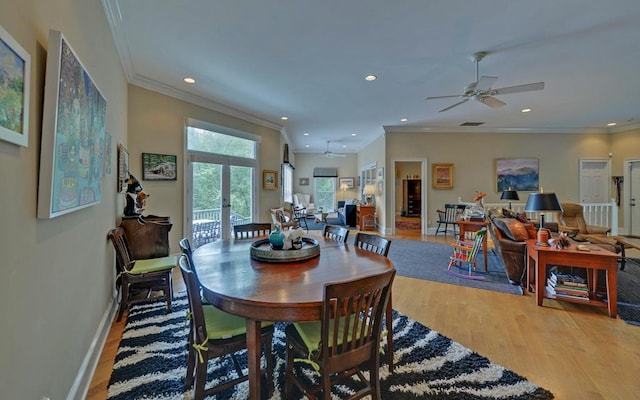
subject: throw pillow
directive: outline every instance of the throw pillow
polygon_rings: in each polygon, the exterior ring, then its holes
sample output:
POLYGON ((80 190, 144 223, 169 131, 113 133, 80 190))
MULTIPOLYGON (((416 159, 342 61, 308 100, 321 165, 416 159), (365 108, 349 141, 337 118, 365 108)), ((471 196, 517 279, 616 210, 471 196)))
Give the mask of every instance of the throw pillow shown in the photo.
POLYGON ((536 239, 537 237, 537 231, 536 227, 533 224, 529 223, 525 223, 524 226, 527 232, 529 240, 530 239, 536 239))
POLYGON ((287 222, 286 219, 286 217, 283 211, 284 210, 277 210, 276 213, 276 217, 279 222, 287 222))
POLYGON ((502 217, 498 218, 494 218, 493 222, 496 226, 503 234, 505 236, 514 241, 522 242, 529 238, 528 233, 523 223, 517 220, 512 218, 507 218, 502 217))

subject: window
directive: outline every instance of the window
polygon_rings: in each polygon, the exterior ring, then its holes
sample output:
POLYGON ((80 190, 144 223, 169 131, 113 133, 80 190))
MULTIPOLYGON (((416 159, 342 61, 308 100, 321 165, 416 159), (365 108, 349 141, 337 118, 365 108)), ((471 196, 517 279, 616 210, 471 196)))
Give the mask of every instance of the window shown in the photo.
POLYGON ((286 163, 282 165, 282 175, 283 197, 283 201, 289 203, 293 203, 293 168, 290 164, 286 163))
POLYGON ((335 209, 337 205, 336 200, 336 178, 332 177, 315 177, 314 180, 315 191, 314 202, 316 209, 321 207, 326 210, 331 210, 335 209))

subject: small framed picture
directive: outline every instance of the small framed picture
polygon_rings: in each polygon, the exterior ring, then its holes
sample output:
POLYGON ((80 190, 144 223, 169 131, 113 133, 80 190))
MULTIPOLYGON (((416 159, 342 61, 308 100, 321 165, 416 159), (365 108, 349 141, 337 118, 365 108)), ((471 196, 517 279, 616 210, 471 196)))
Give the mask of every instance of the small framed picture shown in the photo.
POLYGON ((339 188, 342 189, 354 189, 355 185, 355 178, 351 177, 348 177, 344 178, 339 178, 339 188))
POLYGON ((142 153, 142 167, 143 173, 142 180, 177 180, 177 155, 170 155, 150 153, 142 153))
POLYGON ((278 171, 272 170, 264 170, 263 173, 263 189, 268 190, 274 190, 278 188, 278 171))
POLYGON ((433 175, 432 180, 434 189, 453 189, 453 164, 433 164, 433 175))
POLYGON ((299 178, 299 185, 302 186, 308 186, 309 184, 309 178, 307 177, 303 177, 305 178, 299 178))
POLYGON ((119 192, 125 192, 127 189, 127 181, 129 177, 129 161, 128 152, 126 148, 123 144, 118 144, 118 185, 117 187, 119 192))

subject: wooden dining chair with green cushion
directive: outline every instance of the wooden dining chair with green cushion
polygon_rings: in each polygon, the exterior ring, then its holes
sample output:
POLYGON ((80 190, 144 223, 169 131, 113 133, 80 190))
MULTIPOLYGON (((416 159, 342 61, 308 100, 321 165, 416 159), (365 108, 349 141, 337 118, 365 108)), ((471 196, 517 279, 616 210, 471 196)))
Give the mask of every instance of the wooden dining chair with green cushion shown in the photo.
POLYGON ((323 237, 336 241, 340 243, 344 243, 348 240, 349 230, 346 228, 341 226, 333 225, 326 224, 323 229, 323 237))
POLYGON ((243 239, 252 238, 265 237, 269 235, 271 231, 271 223, 246 223, 248 224, 234 225, 234 237, 237 239, 243 239))
POLYGON ((331 387, 339 382, 356 374, 364 386, 357 392, 350 395, 348 399, 359 399, 370 395, 373 400, 381 398, 379 373, 380 355, 379 348, 383 315, 390 297, 390 290, 395 274, 393 269, 383 273, 343 282, 325 283, 323 291, 323 302, 320 321, 294 323, 286 327, 286 345, 287 353, 285 379, 285 399, 294 398, 292 391, 294 383, 309 399, 331 399, 331 387), (308 376, 301 376, 294 363, 309 363, 320 375, 319 379, 310 380, 308 376), (364 365, 369 371, 368 381, 361 369, 364 365), (315 381, 320 381, 317 385, 309 384, 315 381))
MULTIPOLYGON (((353 243, 358 247, 387 257, 392 241, 381 236, 362 232, 358 232, 353 243)), ((389 371, 392 374, 394 366, 393 357, 393 329, 392 324, 393 320, 392 313, 392 300, 390 296, 385 314, 387 349, 387 355, 389 371)))
MULTIPOLYGON (((190 330, 188 340, 188 346, 187 369, 185 383, 185 391, 195 385, 194 400, 200 400, 232 387, 248 379, 248 375, 243 374, 242 366, 236 357, 236 353, 246 349, 246 322, 244 318, 227 313, 211 305, 202 304, 200 294, 201 290, 192 267, 186 254, 182 254, 179 259, 179 265, 187 291, 190 313, 190 330), (233 363, 236 371, 237 377, 225 380, 212 386, 207 387, 207 367, 210 360, 228 355, 233 363)), ((266 360, 266 369, 261 369, 261 374, 265 374, 269 389, 269 397, 273 390, 273 373, 274 363, 272 351, 272 341, 274 329, 273 324, 269 322, 262 322, 261 339, 266 360)))
POLYGON ((175 256, 169 256, 157 258, 134 260, 131 257, 124 229, 119 227, 109 231, 108 236, 114 247, 116 254, 116 285, 121 291, 120 301, 116 321, 120 321, 125 311, 133 304, 166 299, 168 310, 170 312, 173 293, 172 282, 172 271, 177 261, 175 256), (143 297, 139 293, 144 293, 143 297))

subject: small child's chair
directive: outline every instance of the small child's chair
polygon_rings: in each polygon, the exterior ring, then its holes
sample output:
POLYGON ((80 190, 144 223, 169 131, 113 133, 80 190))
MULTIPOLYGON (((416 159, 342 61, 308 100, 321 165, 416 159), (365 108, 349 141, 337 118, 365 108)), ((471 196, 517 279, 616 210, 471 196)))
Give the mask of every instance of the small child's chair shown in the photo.
POLYGON ((475 233, 475 237, 472 242, 463 240, 459 240, 455 243, 450 244, 453 248, 453 253, 450 257, 450 261, 448 267, 448 272, 458 276, 470 279, 482 280, 486 278, 482 276, 473 275, 473 271, 476 270, 476 260, 478 252, 482 246, 482 242, 485 238, 486 232, 486 228, 481 228, 483 229, 475 233), (465 267, 465 263, 468 268, 468 275, 464 274, 459 274, 455 272, 451 271, 452 266, 465 267))

